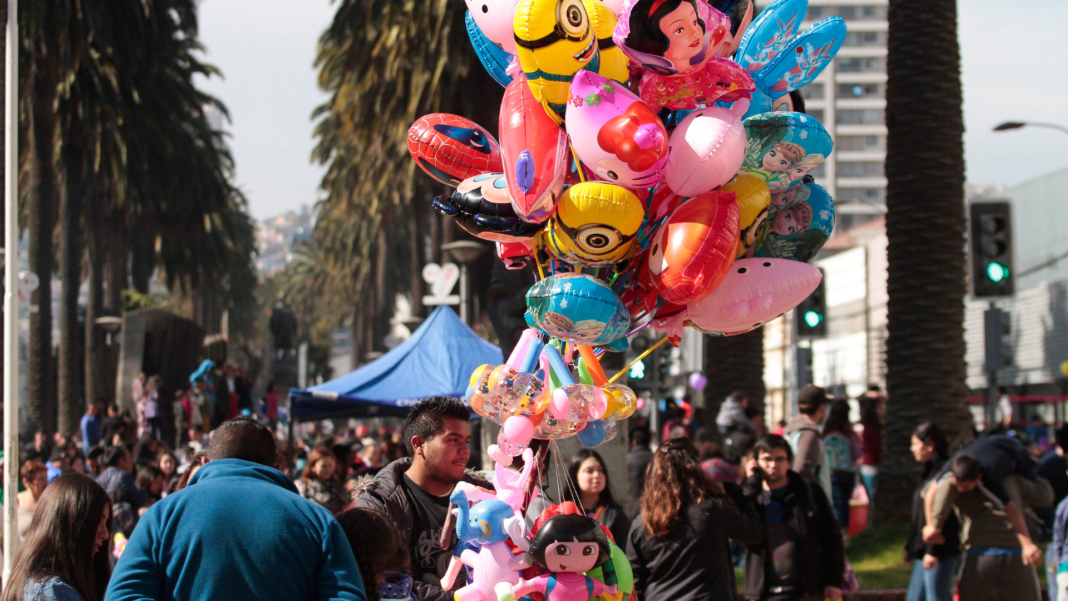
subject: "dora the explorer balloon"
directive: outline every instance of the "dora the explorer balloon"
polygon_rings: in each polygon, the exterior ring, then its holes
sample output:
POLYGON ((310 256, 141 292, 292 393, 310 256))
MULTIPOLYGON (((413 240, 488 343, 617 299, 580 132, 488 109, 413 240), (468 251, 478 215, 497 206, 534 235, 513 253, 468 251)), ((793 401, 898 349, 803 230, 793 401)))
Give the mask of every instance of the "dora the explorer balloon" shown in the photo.
POLYGON ((748 97, 755 88, 751 77, 745 70, 731 60, 715 57, 716 50, 731 37, 731 20, 703 0, 625 0, 613 37, 622 51, 644 69, 638 91, 642 100, 654 107, 660 106, 674 110, 695 108, 722 100, 729 101, 748 97))
POLYGON ((541 525, 531 544, 528 556, 533 562, 546 567, 551 573, 522 581, 512 587, 513 594, 516 600, 534 591, 543 594, 546 601, 585 601, 593 597, 617 594, 617 584, 607 586, 602 582, 584 574, 607 562, 611 556, 610 544, 599 523, 592 518, 582 515, 563 514, 551 517, 541 525))

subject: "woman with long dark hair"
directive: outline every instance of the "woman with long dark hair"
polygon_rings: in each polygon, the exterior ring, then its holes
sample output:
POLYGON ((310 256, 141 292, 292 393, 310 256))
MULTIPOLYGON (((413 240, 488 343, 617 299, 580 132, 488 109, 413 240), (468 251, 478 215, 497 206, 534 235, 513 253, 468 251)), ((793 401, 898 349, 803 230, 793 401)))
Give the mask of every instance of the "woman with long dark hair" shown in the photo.
POLYGON ((111 502, 103 488, 87 476, 69 472, 57 478, 45 490, 26 537, 19 550, 10 579, 5 585, 0 601, 45 601, 55 599, 86 601, 102 601, 111 573, 108 541, 111 531, 111 502))
POLYGON ((916 461, 924 465, 923 477, 913 497, 912 512, 912 534, 906 546, 906 558, 915 561, 907 595, 907 601, 948 601, 952 598, 955 577, 962 559, 959 534, 960 527, 953 513, 942 528, 944 543, 935 545, 925 543, 922 534, 926 521, 924 502, 924 495, 927 489, 935 480, 941 467, 949 458, 947 441, 938 425, 928 422, 918 426, 912 435, 910 449, 916 461))
POLYGON ((830 405, 822 433, 827 465, 830 469, 831 490, 832 504, 838 521, 844 532, 848 532, 850 525, 850 502, 857 479, 857 467, 861 454, 861 442, 854 430, 849 418, 850 407, 848 401, 836 398, 830 405))
POLYGON ((635 592, 638 599, 669 599, 673 601, 706 601, 737 598, 735 577, 730 557, 728 538, 748 545, 763 541, 766 534, 764 524, 749 505, 737 506, 725 493, 722 485, 713 482, 702 468, 694 444, 686 438, 676 438, 668 441, 658 449, 648 469, 645 487, 641 500, 641 514, 634 519, 628 537, 627 554, 633 569, 635 592))
POLYGON ((370 509, 354 508, 337 515, 338 522, 345 533, 357 562, 368 601, 403 599, 411 597, 413 583, 409 574, 409 554, 406 544, 396 526, 385 513, 370 509))
POLYGON ((596 519, 600 524, 607 526, 618 546, 623 547, 630 527, 630 520, 619 503, 615 501, 611 491, 611 486, 603 458, 594 449, 584 448, 574 455, 568 469, 568 482, 575 486, 565 486, 562 492, 563 500, 573 502, 584 510, 587 516, 596 519))
POLYGON ((326 508, 336 515, 344 510, 350 501, 338 485, 336 477, 338 462, 333 452, 324 445, 313 449, 301 477, 295 484, 301 496, 326 508))

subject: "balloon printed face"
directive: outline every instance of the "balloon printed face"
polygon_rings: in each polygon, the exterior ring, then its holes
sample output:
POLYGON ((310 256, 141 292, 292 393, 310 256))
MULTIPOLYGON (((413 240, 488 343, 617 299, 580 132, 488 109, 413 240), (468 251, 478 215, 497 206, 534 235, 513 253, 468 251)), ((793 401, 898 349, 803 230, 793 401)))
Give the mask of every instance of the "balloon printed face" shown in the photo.
POLYGON ((526 314, 528 325, 563 341, 586 345, 608 344, 624 337, 630 325, 630 317, 625 308, 612 290, 604 283, 586 274, 562 273, 544 279, 535 284, 527 293, 528 310, 526 314))
POLYGON ((769 214, 770 230, 764 243, 756 252, 756 256, 790 259, 797 261, 808 262, 816 255, 833 231, 835 212, 833 200, 823 188, 813 183, 806 183, 773 196, 771 210, 769 214))
POLYGON ((414 121, 408 132, 408 144, 409 152, 423 170, 440 183, 455 186, 466 179, 485 172, 502 170, 500 147, 496 140, 484 129, 472 121, 459 116, 436 112, 414 121))
POLYGON ((516 54, 516 46, 513 31, 514 14, 519 0, 465 0, 468 10, 479 28, 488 39, 510 54, 516 54))
POLYGON ((599 178, 629 188, 647 188, 656 186, 662 177, 667 158, 668 136, 659 117, 648 106, 623 86, 600 75, 582 70, 572 80, 566 115, 567 130, 576 153, 582 162, 596 173, 599 178))
POLYGON ((540 230, 540 226, 522 221, 516 215, 509 196, 505 177, 499 173, 486 173, 465 180, 458 185, 456 190, 450 197, 440 196, 435 199, 433 206, 438 213, 455 217, 457 224, 476 237, 501 243, 520 242, 528 239, 540 230))
POLYGON ((519 73, 506 90, 501 104, 499 130, 503 141, 502 148, 503 162, 508 165, 505 174, 514 209, 520 218, 531 223, 542 223, 554 211, 561 194, 571 161, 567 133, 548 116, 534 97, 523 75, 519 73))
POLYGON ((681 75, 699 70, 725 40, 730 37, 730 20, 722 13, 714 9, 704 0, 625 0, 612 38, 623 52, 647 71, 662 75, 681 75))
POLYGON ((833 142, 827 131, 819 121, 812 117, 801 113, 764 113, 747 119, 743 122, 748 140, 741 170, 763 179, 773 194, 801 184, 804 177, 822 164, 833 149, 833 142))
POLYGON ((615 264, 629 259, 636 249, 636 234, 641 225, 644 213, 641 202, 633 193, 621 187, 601 182, 588 182, 574 186, 565 191, 556 213, 550 220, 545 237, 548 249, 554 256, 568 263, 585 266, 598 266, 615 264))

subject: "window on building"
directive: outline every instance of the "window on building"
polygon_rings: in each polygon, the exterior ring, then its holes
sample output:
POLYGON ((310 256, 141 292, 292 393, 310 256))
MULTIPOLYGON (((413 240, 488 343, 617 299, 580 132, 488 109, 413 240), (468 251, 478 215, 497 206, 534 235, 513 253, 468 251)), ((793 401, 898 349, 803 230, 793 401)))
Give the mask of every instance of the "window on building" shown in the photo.
POLYGON ((881 125, 885 123, 885 116, 883 110, 875 109, 845 109, 837 111, 837 124, 842 125, 881 125))
POLYGON ((838 84, 838 97, 843 99, 852 98, 860 99, 863 98, 881 98, 885 97, 885 88, 884 84, 868 83, 866 84, 838 84))
POLYGON ((880 177, 884 176, 883 162, 865 161, 863 162, 838 162, 838 175, 841 177, 880 177))
POLYGON ((848 58, 838 57, 835 62, 839 72, 858 72, 885 73, 886 69, 886 59, 882 57, 874 58, 848 58))
POLYGON ((852 201, 875 202, 881 202, 885 201, 885 189, 881 188, 843 188, 839 187, 835 201, 852 201))
POLYGON ((811 109, 806 111, 806 113, 814 118, 821 123, 824 123, 825 119, 825 111, 822 109, 811 109))
POLYGON ((815 178, 822 178, 826 177, 826 172, 825 163, 822 163, 816 167, 809 172, 809 176, 810 175, 815 178))
POLYGON ((883 32, 848 32, 843 45, 857 47, 886 46, 887 42, 887 34, 883 32))
POLYGON ((885 151, 885 137, 881 136, 837 136, 835 139, 835 149, 841 151, 885 151))
POLYGON ((801 90, 802 94, 805 99, 821 100, 825 98, 825 87, 823 83, 814 83, 804 86, 801 90))
POLYGON ((831 6, 810 6, 806 16, 806 21, 817 21, 832 16, 839 16, 848 20, 871 21, 886 20, 887 16, 887 7, 883 6, 845 6, 841 7, 831 6))
POLYGON ((810 20, 817 21, 830 16, 837 15, 837 8, 833 6, 810 6, 806 16, 806 20, 810 20))

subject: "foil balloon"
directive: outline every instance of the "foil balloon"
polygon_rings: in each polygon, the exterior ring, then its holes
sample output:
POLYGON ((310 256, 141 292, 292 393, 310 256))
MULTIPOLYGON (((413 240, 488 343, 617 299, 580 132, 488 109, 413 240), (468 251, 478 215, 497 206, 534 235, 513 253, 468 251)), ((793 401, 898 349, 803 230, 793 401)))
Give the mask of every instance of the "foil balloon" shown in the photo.
POLYGON ((508 270, 517 270, 525 268, 529 264, 529 260, 533 253, 533 247, 531 241, 519 241, 515 242, 496 242, 496 252, 498 257, 508 270))
POLYGON ((833 140, 823 125, 812 116, 801 113, 766 113, 747 118, 743 123, 748 138, 741 170, 763 179, 772 194, 801 184, 805 177, 822 164, 833 149, 833 140))
POLYGON ((751 76, 735 62, 726 58, 714 57, 709 59, 700 71, 686 75, 666 76, 650 73, 644 74, 639 85, 639 94, 643 101, 652 106, 675 110, 693 109, 719 102, 731 102, 743 98, 748 99, 756 88, 751 76))
POLYGON ((465 0, 470 16, 487 39, 511 55, 516 54, 516 47, 513 30, 514 16, 519 0, 465 0))
POLYGON ((724 281, 710 295, 690 305, 684 316, 676 318, 667 324, 654 324, 658 329, 663 328, 673 331, 681 331, 684 322, 702 332, 725 335, 738 334, 753 330, 794 308, 810 295, 818 286, 823 276, 817 267, 797 261, 763 258, 737 259, 724 281))
POLYGON ((576 383, 557 349, 551 345, 545 347, 544 351, 553 372, 562 385, 552 391, 549 406, 549 413, 559 420, 583 423, 598 420, 606 413, 608 401, 604 391, 592 384, 576 383))
POLYGON ((623 86, 598 74, 583 69, 572 79, 566 113, 566 127, 573 147, 580 160, 602 180, 633 189, 655 187, 663 177, 668 151, 668 135, 661 120, 653 110, 623 86))
POLYGON ((436 113, 422 117, 414 122, 408 132, 408 150, 422 170, 439 182, 454 187, 465 179, 487 172, 500 172, 503 168, 499 143, 485 129, 466 118, 444 113, 436 113))
POLYGON ((528 309, 525 316, 529 325, 562 341, 586 345, 610 344, 626 336, 631 322, 629 313, 615 294, 605 283, 589 275, 576 273, 562 273, 544 279, 536 283, 526 294, 528 309))
POLYGON ((547 248, 554 257, 571 264, 593 267, 616 264, 630 259, 637 249, 636 235, 643 221, 644 211, 641 202, 635 194, 619 186, 602 182, 588 182, 575 185, 565 191, 556 212, 550 219, 544 233, 547 248))
POLYGON ((721 192, 734 192, 739 208, 740 232, 736 255, 741 258, 764 243, 768 230, 768 218, 771 196, 765 183, 761 178, 743 172, 738 174, 732 181, 717 189, 721 192))
POLYGON ((688 379, 688 383, 691 388, 699 392, 704 390, 707 385, 708 381, 707 377, 702 372, 692 372, 688 379))
POLYGON ((723 279, 734 260, 739 231, 739 218, 738 207, 733 193, 713 191, 702 195, 683 204, 671 214, 650 242, 645 268, 649 281, 662 298, 671 303, 687 305, 707 296, 723 279))
POLYGON ((626 82, 629 76, 625 57, 612 41, 611 36, 616 24, 615 14, 598 0, 519 0, 513 24, 518 57, 535 99, 560 122, 565 112, 571 78, 581 69, 597 72, 618 82, 626 82))
POLYGON ((772 195, 772 203, 769 215, 769 232, 765 241, 755 254, 759 257, 782 258, 805 262, 812 260, 830 236, 833 229, 835 217, 835 206, 832 198, 823 188, 813 183, 806 183, 772 195))
POLYGON ((724 13, 731 20, 731 30, 730 35, 719 48, 715 54, 720 57, 731 57, 737 50, 743 37, 754 17, 754 3, 750 0, 713 0, 712 6, 724 13))
POLYGON ((479 27, 471 11, 466 14, 466 26, 469 37, 476 54, 483 66, 495 81, 505 87, 512 81, 513 76, 507 72, 513 60, 513 55, 503 49, 487 37, 479 27))
POLYGON ((567 133, 548 116, 534 97, 523 76, 518 74, 505 91, 500 110, 499 131, 503 141, 502 153, 509 193, 517 215, 524 220, 533 223, 541 223, 554 211, 561 194, 570 163, 567 133))
POLYGON ((465 180, 459 184, 451 196, 439 196, 434 199, 433 206, 437 212, 454 217, 458 225, 471 234, 483 239, 504 243, 520 242, 529 239, 540 230, 540 226, 522 221, 517 216, 508 194, 506 178, 501 173, 486 173, 465 180))
POLYGON ((738 111, 715 107, 711 107, 692 112, 672 133, 669 140, 670 153, 666 169, 665 183, 678 195, 684 197, 695 197, 730 181, 742 165, 746 150, 746 134, 738 115, 738 111))
POLYGON ((620 50, 647 72, 663 75, 684 75, 700 71, 722 43, 730 36, 731 22, 723 13, 714 9, 704 0, 624 0, 612 38, 620 50))

